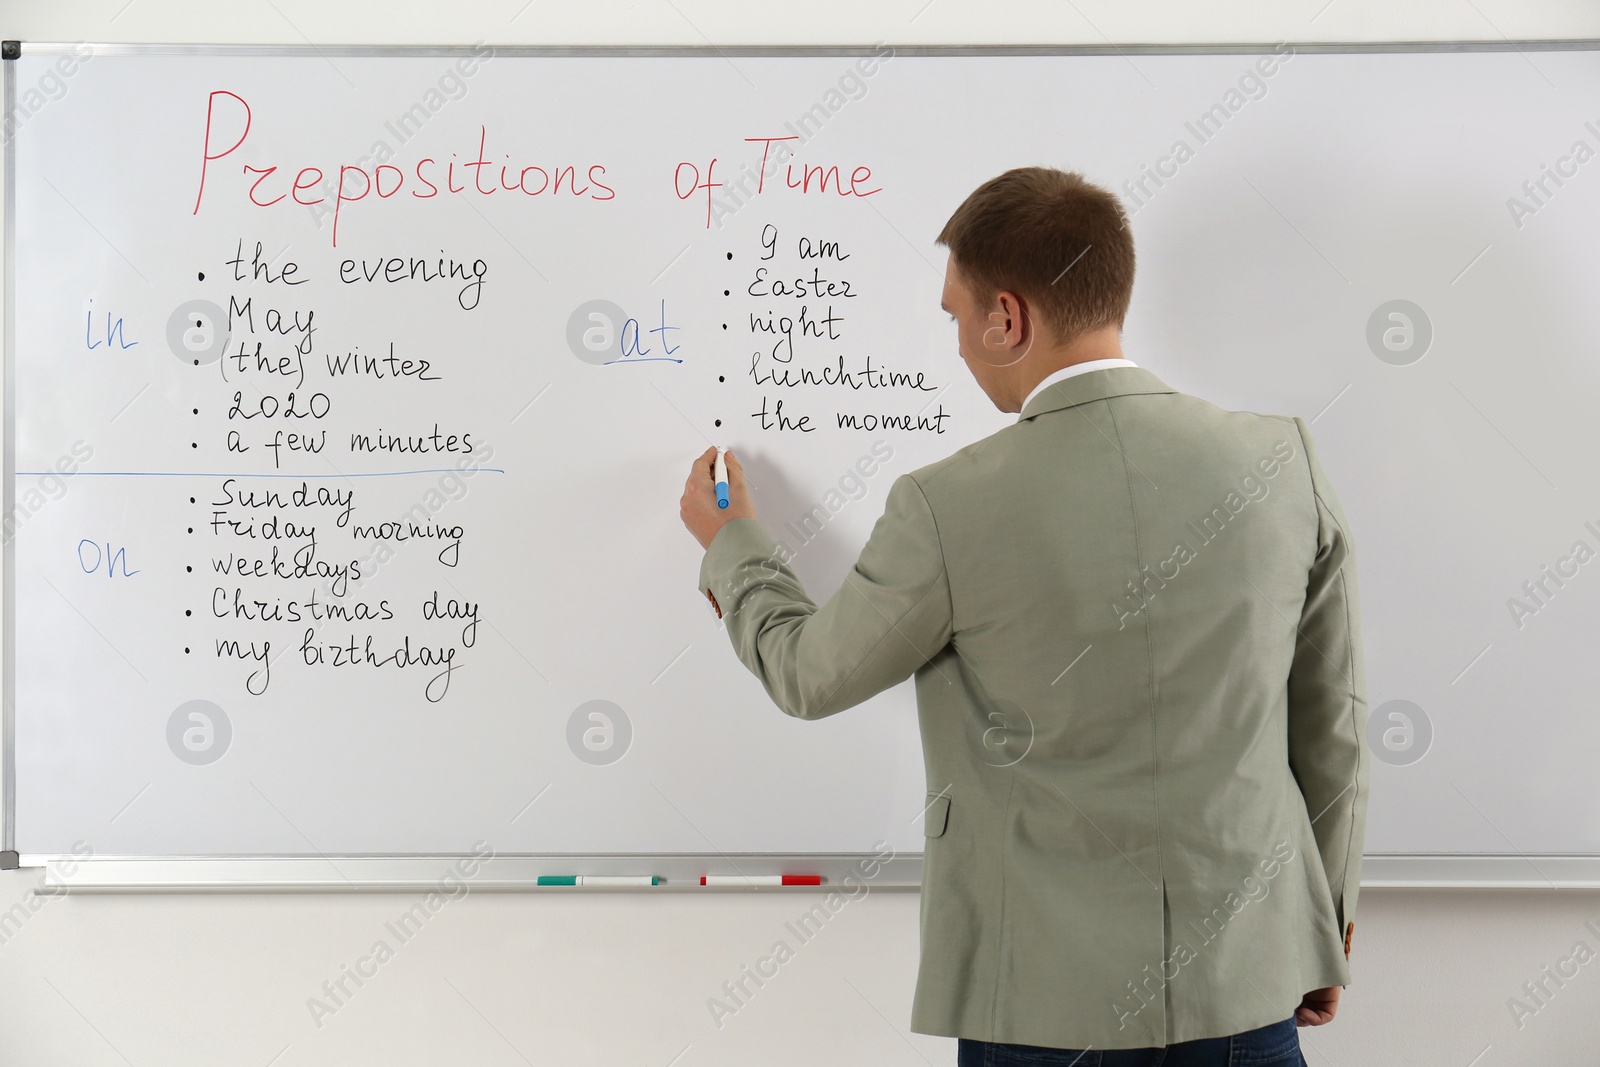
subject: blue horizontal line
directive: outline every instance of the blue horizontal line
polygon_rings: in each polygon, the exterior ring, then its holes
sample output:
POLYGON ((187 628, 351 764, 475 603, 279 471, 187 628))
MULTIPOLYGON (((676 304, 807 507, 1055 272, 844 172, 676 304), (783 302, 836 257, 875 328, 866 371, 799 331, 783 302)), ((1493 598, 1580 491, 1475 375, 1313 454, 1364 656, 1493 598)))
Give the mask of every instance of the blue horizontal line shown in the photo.
POLYGON ((72 474, 53 471, 16 471, 15 476, 56 476, 66 478, 95 476, 116 477, 267 478, 284 478, 307 479, 336 478, 384 477, 440 473, 507 473, 503 468, 434 468, 402 471, 336 474, 255 473, 251 472, 218 473, 212 472, 113 471, 79 471, 72 474))

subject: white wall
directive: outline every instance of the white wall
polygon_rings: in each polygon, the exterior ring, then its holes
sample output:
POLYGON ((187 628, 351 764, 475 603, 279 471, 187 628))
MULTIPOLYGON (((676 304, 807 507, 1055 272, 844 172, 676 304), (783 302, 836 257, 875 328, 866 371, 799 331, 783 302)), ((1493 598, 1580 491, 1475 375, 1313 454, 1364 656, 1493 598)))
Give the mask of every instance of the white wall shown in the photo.
MULTIPOLYGON (((471 894, 444 907, 333 1014, 315 1025, 306 1002, 369 950, 417 894, 33 897, 39 871, 0 874, 0 913, 20 904, 21 926, 0 928, 0 1065, 417 1065, 436 1063, 602 1065, 954 1064, 954 1042, 907 1032, 917 948, 917 894, 881 889, 847 905, 732 1017, 715 1026, 705 1002, 771 946, 814 898, 804 894, 471 894)), ((1578 0, 1235 0, 1231 3, 983 0, 816 1, 775 5, 719 0, 559 3, 549 0, 478 3, 280 0, 223 4, 201 0, 0 0, 0 37, 42 40, 322 43, 873 43, 1059 43, 1600 37, 1600 6, 1578 0)), ((1364 891, 1357 917, 1352 983, 1336 1023, 1300 1033, 1312 1067, 1405 1064, 1409 1067, 1531 1067, 1595 1063, 1600 1042, 1600 959, 1583 966, 1518 1028, 1506 1003, 1583 942, 1600 952, 1600 891, 1364 891)))

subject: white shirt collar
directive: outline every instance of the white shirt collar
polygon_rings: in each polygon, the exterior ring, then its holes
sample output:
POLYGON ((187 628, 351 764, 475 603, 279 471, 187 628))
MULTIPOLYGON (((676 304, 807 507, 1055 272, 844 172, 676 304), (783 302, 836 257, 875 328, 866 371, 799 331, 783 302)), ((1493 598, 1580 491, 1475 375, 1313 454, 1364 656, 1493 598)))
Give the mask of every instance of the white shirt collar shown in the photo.
POLYGON ((1029 403, 1044 390, 1058 382, 1073 376, 1091 371, 1116 367, 1133 367, 1137 365, 1132 361, 1122 358, 1107 358, 1082 362, 1064 367, 1052 373, 1042 380, 1028 395, 1021 406, 1021 411, 1025 411, 1029 403))

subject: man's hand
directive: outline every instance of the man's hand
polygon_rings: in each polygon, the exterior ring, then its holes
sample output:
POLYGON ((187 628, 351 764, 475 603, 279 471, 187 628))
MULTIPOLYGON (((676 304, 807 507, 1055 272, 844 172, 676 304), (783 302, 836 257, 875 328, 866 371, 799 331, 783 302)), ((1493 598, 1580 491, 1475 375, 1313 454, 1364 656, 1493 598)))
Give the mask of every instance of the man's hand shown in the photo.
POLYGON ((756 513, 747 491, 741 464, 731 451, 726 453, 730 505, 725 510, 717 507, 714 473, 716 447, 711 447, 696 460, 687 479, 680 503, 680 515, 686 527, 705 550, 724 524, 734 518, 756 518, 756 513))
POLYGON ((1302 1002, 1295 1012, 1297 1026, 1315 1026, 1325 1024, 1333 1019, 1337 1010, 1340 994, 1342 987, 1336 986, 1311 991, 1304 994, 1302 1002))

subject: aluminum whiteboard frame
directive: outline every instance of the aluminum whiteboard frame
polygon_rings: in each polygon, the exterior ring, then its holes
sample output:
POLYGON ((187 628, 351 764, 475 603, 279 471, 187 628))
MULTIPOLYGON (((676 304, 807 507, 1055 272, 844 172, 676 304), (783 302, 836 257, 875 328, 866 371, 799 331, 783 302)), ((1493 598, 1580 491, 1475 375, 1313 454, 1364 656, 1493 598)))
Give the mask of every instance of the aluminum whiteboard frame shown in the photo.
MULTIPOLYGON (((162 892, 335 892, 459 890, 460 886, 442 881, 455 861, 477 858, 467 854, 384 856, 361 854, 324 856, 144 857, 23 857, 23 867, 45 867, 37 891, 93 893, 162 892)), ((760 891, 768 887, 701 887, 700 874, 735 875, 803 872, 822 875, 821 887, 789 887, 772 891, 842 892, 853 896, 866 889, 920 890, 923 854, 899 853, 879 862, 879 874, 866 879, 858 864, 878 854, 833 853, 799 856, 759 853, 709 855, 675 854, 498 854, 483 863, 482 874, 458 877, 471 891, 666 892, 760 891), (654 887, 537 887, 538 875, 581 873, 594 874, 658 874, 665 882, 654 887)), ((1593 889, 1600 881, 1600 856, 1432 855, 1375 854, 1364 857, 1362 888, 1593 889)))
MULTIPOLYGON (((1576 51, 1600 49, 1600 38, 1483 40, 1377 42, 1245 42, 1206 44, 1002 45, 889 45, 896 56, 1064 56, 1269 54, 1286 45, 1298 54, 1340 54, 1576 51)), ((406 57, 463 57, 477 55, 477 45, 373 45, 255 44, 20 42, 22 55, 61 55, 87 46, 95 55, 118 56, 156 55, 406 57)), ((524 45, 481 42, 494 49, 496 56, 547 58, 621 57, 712 58, 861 57, 878 55, 878 45, 752 45, 702 46, 524 45)))
MULTIPOLYGON (((325 892, 422 890, 436 888, 451 863, 469 854, 375 854, 98 857, 15 852, 14 549, 10 535, 4 537, 0 667, 0 869, 44 868, 43 886, 55 892, 325 892)), ((779 873, 785 870, 822 874, 825 890, 877 853, 788 854, 590 853, 544 854, 511 853, 487 861, 497 872, 467 882, 471 889, 533 890, 539 874, 656 874, 666 884, 629 893, 699 889, 699 874, 779 873)), ((1362 888, 1600 889, 1600 854, 1368 853, 1363 858, 1362 888)), ((1271 54, 1285 44, 1297 54, 1363 54, 1600 51, 1600 38, 1526 40, 1176 44, 890 46, 895 56, 1087 56, 1271 54)), ((477 54, 476 45, 315 45, 20 42, 20 55, 64 55, 86 46, 97 56, 184 56, 457 57, 477 54)), ((864 57, 879 54, 876 46, 550 46, 490 44, 497 56, 520 58, 662 57, 707 58, 864 57)), ((4 139, 4 334, 0 359, 4 360, 3 520, 14 516, 15 188, 16 160, 10 136, 4 139)), ((901 865, 893 874, 863 881, 873 888, 919 888, 923 854, 898 852, 885 866, 901 865)), ((4 118, 11 116, 16 93, 16 60, 0 60, 4 118)), ((565 889, 584 892, 618 891, 594 888, 565 889)))
POLYGON ((0 478, 4 478, 0 493, 0 537, 4 537, 0 577, 0 679, 0 869, 16 866, 15 839, 15 788, 14 643, 12 639, 14 614, 14 418, 15 285, 13 266, 15 259, 15 154, 10 126, 16 99, 17 74, 14 60, 0 59, 0 84, 4 94, 0 104, 0 134, 4 141, 3 262, 0 266, 4 273, 3 312, 3 337, 0 341, 0 359, 3 363, 3 431, 0 435, 0 478))

